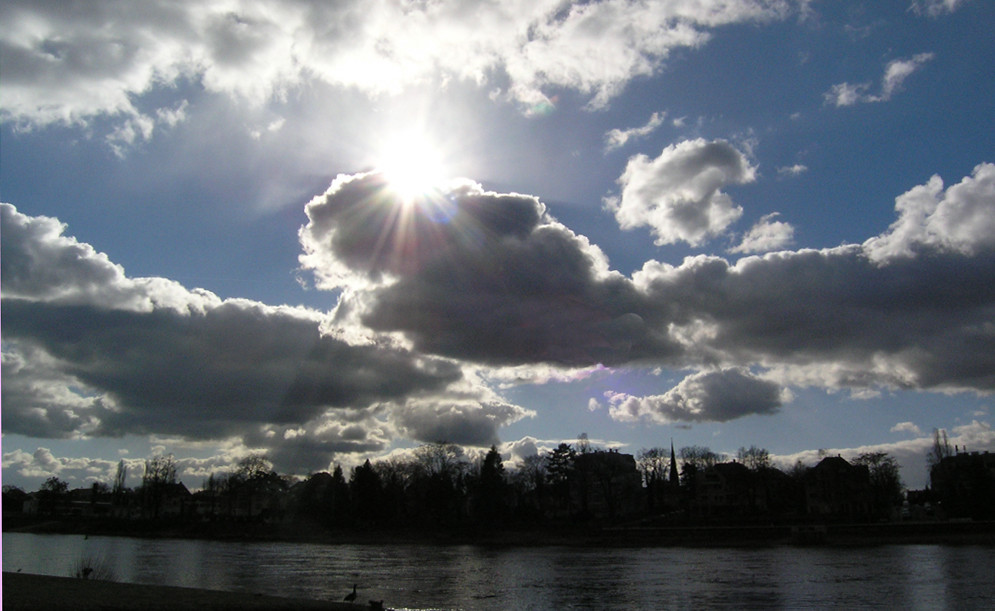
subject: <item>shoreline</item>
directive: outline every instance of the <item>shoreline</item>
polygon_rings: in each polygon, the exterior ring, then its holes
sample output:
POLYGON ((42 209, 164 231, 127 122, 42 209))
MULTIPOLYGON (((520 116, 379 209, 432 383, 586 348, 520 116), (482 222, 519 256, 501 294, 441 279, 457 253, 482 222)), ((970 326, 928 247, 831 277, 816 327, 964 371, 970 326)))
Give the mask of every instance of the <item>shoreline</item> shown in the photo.
POLYGON ((106 610, 123 611, 191 609, 219 611, 254 610, 357 611, 370 608, 364 604, 281 597, 244 592, 236 592, 94 580, 9 572, 2 573, 2 604, 4 610, 21 611, 44 609, 57 611, 106 610))
POLYGON ((499 547, 575 546, 620 547, 768 547, 786 545, 850 546, 904 544, 995 545, 995 521, 942 521, 854 523, 713 524, 657 525, 606 527, 585 526, 498 530, 432 530, 388 529, 364 531, 291 528, 274 525, 216 523, 158 525, 57 519, 10 520, 5 517, 2 531, 11 533, 116 536, 153 539, 166 538, 223 541, 374 545, 475 545, 499 547))

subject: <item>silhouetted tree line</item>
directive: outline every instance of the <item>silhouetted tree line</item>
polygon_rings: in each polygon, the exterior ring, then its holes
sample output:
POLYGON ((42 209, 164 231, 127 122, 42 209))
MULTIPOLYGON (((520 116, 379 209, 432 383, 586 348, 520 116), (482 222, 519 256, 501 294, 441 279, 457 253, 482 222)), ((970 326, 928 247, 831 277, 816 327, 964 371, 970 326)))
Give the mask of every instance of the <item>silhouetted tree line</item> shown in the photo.
MULTIPOLYGON (((331 529, 417 528, 431 530, 454 528, 495 529, 567 523, 616 523, 637 518, 672 524, 761 520, 765 522, 817 519, 852 521, 897 518, 904 499, 897 461, 886 453, 864 453, 849 462, 838 456, 825 456, 813 467, 799 463, 786 472, 774 467, 767 449, 742 447, 731 461, 703 446, 642 449, 636 456, 592 447, 584 434, 576 445, 566 443, 525 459, 516 469, 506 469, 495 446, 479 458, 469 455, 463 447, 450 443, 432 443, 416 448, 408 458, 393 457, 362 463, 345 474, 341 466, 297 480, 278 475, 264 456, 250 456, 240 461, 233 470, 210 475, 193 495, 177 480, 176 463, 171 455, 147 459, 140 486, 133 490, 124 487, 127 471, 122 460, 112 486, 97 482, 90 489, 68 490, 66 483, 53 476, 35 494, 4 488, 4 507, 33 503, 37 514, 109 515, 134 519, 297 523, 331 529)), ((916 493, 918 502, 933 503, 940 517, 991 518, 995 504, 995 457, 953 451, 939 432, 928 457, 934 489, 916 493)))
POLYGON ((412 458, 368 461, 352 470, 347 480, 339 466, 331 473, 317 473, 291 488, 291 517, 335 528, 417 527, 428 528, 460 527, 497 528, 595 520, 608 523, 650 516, 681 522, 728 519, 791 519, 814 515, 837 519, 874 519, 895 515, 903 500, 897 462, 885 453, 863 454, 851 463, 835 456, 823 468, 798 466, 790 474, 773 467, 768 451, 756 447, 742 448, 730 462, 710 449, 696 446, 682 448, 679 454, 659 447, 641 451, 637 456, 592 447, 583 435, 576 446, 566 443, 524 460, 516 470, 505 470, 500 454, 492 447, 481 459, 471 460, 459 445, 444 443, 429 444, 416 449, 412 458))
POLYGON ((353 469, 347 481, 340 466, 331 473, 316 473, 291 489, 290 513, 296 518, 335 528, 348 527, 362 529, 383 526, 406 526, 443 527, 476 523, 501 526, 509 518, 511 486, 500 455, 493 446, 481 460, 471 460, 461 446, 448 443, 435 443, 416 448, 412 460, 387 459, 374 462, 368 461, 353 469))

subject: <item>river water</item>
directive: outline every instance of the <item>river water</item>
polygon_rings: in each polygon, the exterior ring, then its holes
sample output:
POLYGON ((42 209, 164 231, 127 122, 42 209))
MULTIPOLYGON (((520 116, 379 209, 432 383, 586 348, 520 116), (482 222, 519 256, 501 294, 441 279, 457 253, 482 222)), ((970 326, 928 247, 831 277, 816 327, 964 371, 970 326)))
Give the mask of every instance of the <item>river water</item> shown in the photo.
POLYGON ((586 548, 563 547, 491 548, 471 546, 400 545, 347 545, 229 542, 193 540, 3 533, 3 570, 67 576, 81 557, 94 558, 118 581, 249 592, 339 601, 358 583, 359 601, 384 600, 386 606, 401 609, 517 610, 522 609, 700 609, 723 608, 788 609, 866 608, 911 609, 995 609, 995 548, 982 546, 906 545, 847 548, 810 547, 736 548, 586 548))

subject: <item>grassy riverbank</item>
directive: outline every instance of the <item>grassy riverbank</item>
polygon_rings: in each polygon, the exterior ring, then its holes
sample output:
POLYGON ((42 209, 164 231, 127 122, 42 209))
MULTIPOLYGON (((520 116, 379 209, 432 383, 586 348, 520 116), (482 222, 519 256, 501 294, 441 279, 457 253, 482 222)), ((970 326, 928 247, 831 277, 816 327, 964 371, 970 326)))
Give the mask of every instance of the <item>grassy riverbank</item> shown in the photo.
POLYGON ((369 607, 351 603, 275 597, 250 593, 242 593, 164 586, 156 586, 4 572, 2 588, 2 604, 5 611, 49 610, 54 611, 120 610, 163 611, 181 609, 196 609, 200 611, 273 610, 358 611, 369 607))

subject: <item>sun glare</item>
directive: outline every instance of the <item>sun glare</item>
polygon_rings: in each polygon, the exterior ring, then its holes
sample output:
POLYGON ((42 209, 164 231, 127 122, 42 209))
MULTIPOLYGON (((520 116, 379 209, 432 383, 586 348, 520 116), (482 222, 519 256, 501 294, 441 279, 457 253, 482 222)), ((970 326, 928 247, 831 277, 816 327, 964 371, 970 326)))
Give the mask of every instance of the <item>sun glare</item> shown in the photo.
POLYGON ((388 141, 380 155, 379 168, 384 174, 391 188, 405 204, 413 204, 420 198, 428 197, 441 188, 446 178, 444 166, 441 156, 433 144, 423 135, 411 132, 398 134, 388 141))

